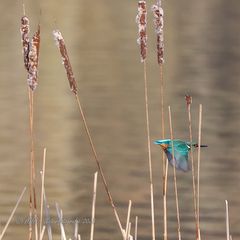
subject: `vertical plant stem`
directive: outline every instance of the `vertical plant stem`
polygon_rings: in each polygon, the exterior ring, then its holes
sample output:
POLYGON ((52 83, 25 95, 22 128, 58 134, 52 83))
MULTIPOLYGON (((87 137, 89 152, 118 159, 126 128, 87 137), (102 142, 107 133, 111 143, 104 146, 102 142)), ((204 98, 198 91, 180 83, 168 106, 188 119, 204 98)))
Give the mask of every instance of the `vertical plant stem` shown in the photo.
MULTIPOLYGON (((163 236, 164 234, 164 240, 167 240, 167 176, 168 170, 167 172, 168 165, 167 167, 168 162, 166 160, 164 152, 162 150, 162 164, 163 172, 162 170, 163 184, 163 217, 164 227, 164 231, 163 236)), ((159 64, 160 74, 160 86, 161 104, 161 125, 162 135, 162 139, 165 139, 165 129, 164 110, 164 91, 163 72, 163 64, 159 64)))
POLYGON ((135 221, 135 230, 134 239, 137 240, 138 228, 138 216, 136 216, 135 221))
POLYGON ((43 155, 43 164, 41 174, 41 201, 40 205, 41 203, 40 210, 40 221, 39 230, 39 234, 41 234, 42 230, 43 214, 43 204, 44 196, 44 192, 45 186, 44 188, 45 182, 45 171, 46 155, 46 148, 44 148, 43 155))
POLYGON ((38 240, 42 240, 43 238, 46 227, 45 225, 44 225, 41 231, 40 235, 40 239, 38 240))
MULTIPOLYGON (((162 135, 162 139, 165 139, 165 129, 164 112, 164 90, 163 73, 163 65, 161 64, 159 65, 160 75, 160 87, 161 103, 161 125, 162 135)), ((162 150, 163 155, 162 160, 163 168, 163 185, 164 183, 165 181, 165 173, 166 175, 165 171, 166 167, 164 166, 166 165, 165 162, 165 156, 163 151, 162 150)), ((164 185, 163 186, 163 192, 165 191, 164 186, 164 185)))
POLYGON ((91 226, 91 229, 90 240, 93 240, 94 233, 95 217, 95 211, 96 201, 97 185, 97 179, 98 173, 97 171, 94 175, 94 180, 93 195, 92 210, 91 226))
POLYGON ((131 238, 130 238, 131 228, 131 222, 129 222, 127 229, 126 235, 126 239, 128 240, 129 239, 133 239, 132 238, 132 235, 131 238))
POLYGON ((230 236, 229 223, 229 211, 228 202, 229 201, 225 200, 226 208, 226 236, 227 240, 230 240, 230 236))
POLYGON ((34 144, 33 125, 33 113, 34 99, 34 95, 33 91, 29 88, 28 87, 29 103, 29 115, 30 135, 30 181, 30 212, 29 231, 29 239, 32 239, 32 226, 34 221, 35 229, 35 236, 37 239, 36 227, 37 221, 36 202, 35 180, 35 168, 34 149, 34 144))
POLYGON ((103 171, 98 158, 93 142, 88 126, 86 121, 85 114, 84 114, 78 94, 75 94, 76 99, 78 106, 79 111, 83 121, 85 130, 87 134, 88 138, 93 154, 99 171, 105 188, 105 190, 108 196, 109 201, 113 209, 114 213, 116 219, 122 234, 124 240, 124 238, 125 234, 119 217, 114 203, 105 178, 103 171))
POLYGON ((178 239, 181 240, 181 233, 180 216, 179 211, 178 194, 177 184, 176 167, 176 162, 174 154, 174 149, 173 138, 174 140, 173 133, 173 128, 172 124, 171 109, 169 105, 168 109, 169 113, 169 119, 170 131, 172 146, 172 156, 174 164, 173 163, 174 182, 175 193, 176 201, 177 220, 178 224, 178 239))
MULTIPOLYGON (((198 225, 197 209, 197 205, 196 198, 197 200, 196 192, 195 175, 194 160, 192 148, 190 150, 190 154, 192 169, 192 177, 193 193, 194 211, 195 220, 196 228, 196 238, 198 239, 199 226, 198 225)), ((192 102, 191 96, 186 96, 187 104, 188 117, 189 127, 189 135, 190 143, 194 142, 193 141, 192 132, 192 128, 191 111, 191 100, 192 102)))
POLYGON ((128 209, 127 218, 125 231, 126 237, 125 235, 125 240, 129 239, 128 238, 129 228, 130 217, 131 211, 132 202, 133 201, 129 200, 129 204, 128 209))
POLYGON ((149 116, 148 97, 147 77, 146 65, 146 63, 145 59, 143 63, 144 67, 144 84, 145 102, 146 121, 147 139, 148 152, 149 170, 150 189, 151 199, 151 210, 152 228, 152 239, 155 240, 155 225, 154 208, 154 204, 153 185, 153 181, 152 168, 151 149, 150 137, 149 116))
POLYGON ((200 104, 199 107, 199 119, 198 136, 198 157, 198 167, 197 186, 197 210, 198 228, 198 238, 199 240, 201 239, 200 224, 200 163, 201 143, 201 138, 202 120, 202 104, 200 104))

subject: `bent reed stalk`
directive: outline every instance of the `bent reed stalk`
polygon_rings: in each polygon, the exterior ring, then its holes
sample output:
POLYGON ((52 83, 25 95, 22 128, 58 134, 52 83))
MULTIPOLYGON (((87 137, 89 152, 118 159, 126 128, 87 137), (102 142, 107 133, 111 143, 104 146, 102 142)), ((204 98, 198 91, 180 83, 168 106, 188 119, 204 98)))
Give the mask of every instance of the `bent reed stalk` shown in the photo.
POLYGON ((70 87, 70 88, 74 95, 75 96, 78 107, 79 112, 81 117, 84 124, 84 128, 86 132, 92 152, 100 174, 104 185, 105 190, 107 194, 109 201, 110 204, 112 208, 119 227, 123 238, 123 240, 125 236, 124 231, 116 208, 111 194, 106 181, 97 153, 94 145, 86 119, 80 100, 78 93, 77 85, 73 72, 70 62, 65 43, 64 39, 61 33, 58 29, 53 31, 54 38, 59 49, 66 72, 70 87))

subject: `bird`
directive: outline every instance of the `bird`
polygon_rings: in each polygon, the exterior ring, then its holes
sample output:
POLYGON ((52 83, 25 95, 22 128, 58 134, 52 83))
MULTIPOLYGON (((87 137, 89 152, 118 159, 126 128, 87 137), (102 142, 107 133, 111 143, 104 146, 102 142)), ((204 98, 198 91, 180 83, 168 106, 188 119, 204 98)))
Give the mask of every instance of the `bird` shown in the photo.
MULTIPOLYGON (((177 139, 172 139, 174 140, 168 139, 164 139, 162 140, 158 140, 154 141, 155 144, 160 145, 162 149, 165 153, 167 157, 169 162, 171 165, 176 167, 176 169, 186 172, 190 170, 190 167, 188 161, 188 155, 191 148, 197 148, 199 147, 198 143, 193 142, 189 142, 177 139), (173 159, 173 148, 174 150, 174 156, 175 162, 173 159)), ((200 147, 209 147, 206 145, 200 145, 200 147)))

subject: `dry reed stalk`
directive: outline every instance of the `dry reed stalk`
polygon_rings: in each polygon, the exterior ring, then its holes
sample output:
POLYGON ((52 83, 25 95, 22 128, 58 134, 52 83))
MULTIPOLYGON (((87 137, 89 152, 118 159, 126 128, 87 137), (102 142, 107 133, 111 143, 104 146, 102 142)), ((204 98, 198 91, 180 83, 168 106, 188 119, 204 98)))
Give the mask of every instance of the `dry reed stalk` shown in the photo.
POLYGON ((0 240, 2 240, 3 237, 12 219, 19 204, 22 199, 23 196, 26 190, 26 188, 25 186, 20 196, 17 201, 17 202, 10 215, 7 222, 4 227, 2 231, 0 236, 0 240))
MULTIPOLYGON (((190 155, 192 167, 192 179, 193 193, 194 211, 195 220, 196 228, 196 238, 198 239, 199 226, 198 225, 197 208, 197 199, 196 192, 195 175, 194 160, 192 148, 190 150, 190 155)), ((191 111, 192 98, 190 95, 186 95, 185 98, 187 106, 188 115, 189 129, 189 138, 191 144, 193 141, 192 132, 192 128, 191 111)))
MULTIPOLYGON (((164 87, 163 74, 164 52, 164 40, 163 31, 164 21, 163 17, 164 13, 162 6, 161 0, 157 0, 156 2, 157 3, 152 6, 152 10, 154 18, 153 22, 154 22, 155 31, 157 38, 157 61, 159 65, 160 83, 161 108, 161 121, 162 139, 165 139, 165 131, 164 110, 164 87)), ((167 198, 166 194, 167 188, 167 174, 166 168, 169 167, 165 165, 167 164, 166 158, 164 152, 162 152, 162 164, 163 192, 163 209, 164 231, 163 236, 164 234, 164 240, 167 240, 167 198)))
POLYGON ((95 216, 95 211, 96 201, 97 185, 97 179, 98 173, 97 171, 94 175, 94 182, 93 195, 92 210, 91 226, 91 229, 90 240, 93 240, 94 232, 95 216))
POLYGON ((45 193, 45 188, 44 191, 44 200, 45 216, 45 223, 47 230, 48 235, 48 239, 51 240, 53 239, 51 225, 50 219, 51 220, 50 216, 49 205, 47 205, 47 201, 45 193))
POLYGON ((74 240, 78 240, 78 220, 75 220, 74 234, 74 240))
POLYGON ((128 209, 127 218, 125 230, 125 240, 128 240, 129 228, 130 216, 131 212, 132 202, 130 199, 129 202, 128 209))
POLYGON ((61 231, 61 239, 66 240, 66 236, 64 227, 63 222, 63 214, 61 209, 60 209, 58 204, 56 202, 56 209, 59 223, 61 231))
POLYGON ((173 172, 174 174, 174 186, 175 190, 176 204, 177 217, 178 229, 178 239, 181 240, 181 233, 180 216, 179 210, 178 195, 177 182, 176 169, 176 165, 174 153, 174 147, 173 138, 174 140, 173 131, 172 120, 171 113, 171 109, 169 105, 168 109, 169 115, 169 121, 170 131, 172 146, 172 158, 174 162, 173 172))
POLYGON ((71 91, 73 92, 77 102, 78 107, 84 126, 90 145, 92 152, 103 182, 105 190, 107 194, 110 204, 113 209, 114 214, 116 219, 122 235, 124 240, 124 230, 122 227, 122 225, 113 200, 107 184, 98 156, 89 130, 83 110, 78 93, 76 81, 74 76, 73 73, 69 58, 64 40, 60 31, 58 30, 54 30, 53 32, 54 38, 59 49, 62 59, 67 75, 71 91))
MULTIPOLYGON (((201 147, 198 147, 198 168, 197 185, 197 210, 198 228, 198 239, 201 240, 200 223, 200 159, 201 147)), ((198 136, 198 146, 201 146, 201 141, 202 117, 202 104, 200 104, 199 107, 199 119, 198 136)))
POLYGON ((78 234, 78 240, 81 240, 81 236, 82 235, 78 234))
POLYGON ((129 222, 126 235, 127 236, 126 239, 129 240, 133 240, 133 236, 131 234, 130 236, 131 230, 131 222, 129 222))
POLYGON ((229 201, 225 200, 226 210, 226 236, 227 240, 230 240, 230 235, 229 220, 229 211, 228 202, 229 201))
POLYGON ((45 225, 44 225, 41 231, 39 240, 42 240, 43 238, 46 227, 45 225))
POLYGON ((36 201, 35 178, 35 169, 34 150, 33 127, 33 95, 34 97, 33 91, 36 89, 37 85, 38 66, 39 58, 40 36, 40 28, 39 24, 37 30, 31 39, 29 39, 29 20, 25 14, 24 4, 23 9, 24 15, 21 19, 21 25, 20 29, 23 51, 24 65, 27 71, 27 80, 29 88, 29 111, 30 133, 31 144, 30 155, 30 184, 29 207, 29 214, 30 218, 29 225, 29 239, 32 239, 32 217, 34 214, 35 230, 36 239, 38 238, 37 229, 37 205, 36 201))
POLYGON ((136 216, 135 221, 135 229, 134 240, 137 240, 138 230, 138 216, 136 216))
POLYGON ((146 65, 147 43, 147 34, 146 30, 147 24, 147 13, 146 2, 145 0, 142 0, 138 1, 138 13, 136 19, 136 21, 138 25, 138 36, 137 43, 139 44, 140 48, 140 52, 141 62, 143 62, 144 78, 144 84, 145 106, 146 123, 147 137, 148 156, 149 168, 149 175, 150 185, 151 205, 151 209, 152 231, 152 239, 155 240, 155 229, 154 204, 153 183, 152 170, 151 149, 150 137, 149 116, 148 98, 147 77, 146 65))
POLYGON ((45 173, 46 157, 46 148, 44 148, 43 155, 43 164, 41 174, 41 194, 40 211, 40 219, 39 230, 39 234, 41 234, 42 230, 43 214, 43 204, 44 196, 44 192, 45 186, 44 188, 45 182, 45 173))

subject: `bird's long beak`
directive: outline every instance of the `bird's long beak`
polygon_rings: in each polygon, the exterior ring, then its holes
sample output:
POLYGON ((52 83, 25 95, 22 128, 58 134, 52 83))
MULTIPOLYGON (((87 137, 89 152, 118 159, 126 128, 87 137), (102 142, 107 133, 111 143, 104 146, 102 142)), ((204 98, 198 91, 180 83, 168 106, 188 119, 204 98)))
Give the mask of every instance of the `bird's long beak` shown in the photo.
MULTIPOLYGON (((192 145, 197 148, 199 147, 199 145, 197 144, 192 145)), ((200 145, 201 148, 202 147, 208 147, 208 145, 200 145)))

